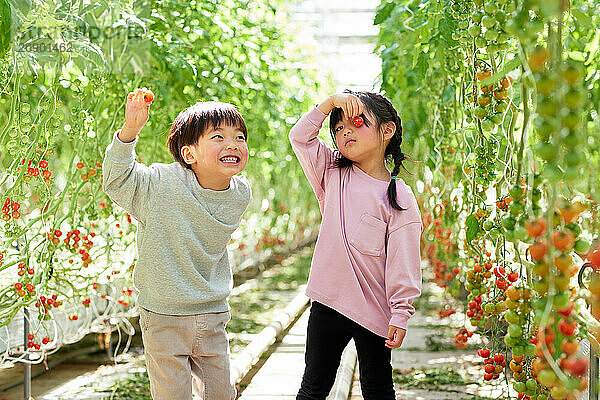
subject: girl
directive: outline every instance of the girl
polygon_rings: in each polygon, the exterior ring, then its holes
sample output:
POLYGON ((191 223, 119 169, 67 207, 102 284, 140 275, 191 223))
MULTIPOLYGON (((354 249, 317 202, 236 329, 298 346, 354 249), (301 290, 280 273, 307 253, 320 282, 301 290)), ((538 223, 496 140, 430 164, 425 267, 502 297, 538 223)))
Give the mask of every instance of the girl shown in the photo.
POLYGON ((413 300, 421 292, 420 245, 422 223, 417 203, 411 189, 397 176, 404 156, 401 150, 402 134, 401 121, 391 102, 382 95, 368 92, 347 92, 331 96, 303 116, 290 131, 291 144, 317 197, 322 215, 322 223, 315 249, 306 293, 312 300, 308 325, 305 360, 306 365, 297 400, 322 400, 326 398, 333 384, 343 349, 353 337, 357 349, 362 393, 365 400, 395 400, 392 376, 391 349, 399 347, 405 337, 407 321, 414 313, 413 300), (330 130, 338 151, 330 149, 317 136, 324 120, 330 112, 330 130), (394 164, 392 174, 386 167, 386 159, 394 164))

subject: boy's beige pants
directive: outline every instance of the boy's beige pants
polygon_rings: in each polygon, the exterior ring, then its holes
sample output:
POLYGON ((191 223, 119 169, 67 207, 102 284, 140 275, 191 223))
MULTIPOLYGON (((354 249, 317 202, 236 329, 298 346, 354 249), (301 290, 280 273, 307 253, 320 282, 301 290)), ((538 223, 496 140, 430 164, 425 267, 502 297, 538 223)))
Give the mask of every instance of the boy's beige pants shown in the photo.
POLYGON ((192 390, 204 400, 234 400, 237 394, 234 386, 230 382, 229 343, 226 334, 225 327, 230 318, 230 312, 203 314, 184 316, 157 314, 140 307, 140 323, 152 398, 156 400, 192 400, 192 390))

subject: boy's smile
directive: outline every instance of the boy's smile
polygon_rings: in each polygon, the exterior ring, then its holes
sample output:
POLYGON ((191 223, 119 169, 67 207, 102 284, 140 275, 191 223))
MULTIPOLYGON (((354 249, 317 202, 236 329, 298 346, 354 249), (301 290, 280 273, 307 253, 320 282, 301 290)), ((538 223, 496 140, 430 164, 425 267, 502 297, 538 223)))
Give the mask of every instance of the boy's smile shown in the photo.
POLYGON ((216 128, 210 128, 201 136, 196 144, 191 146, 184 146, 182 149, 182 155, 185 161, 189 164, 196 175, 201 186, 207 189, 218 190, 226 190, 229 186, 231 177, 242 171, 246 166, 248 158, 248 150, 245 136, 237 127, 229 126, 220 126, 216 128))

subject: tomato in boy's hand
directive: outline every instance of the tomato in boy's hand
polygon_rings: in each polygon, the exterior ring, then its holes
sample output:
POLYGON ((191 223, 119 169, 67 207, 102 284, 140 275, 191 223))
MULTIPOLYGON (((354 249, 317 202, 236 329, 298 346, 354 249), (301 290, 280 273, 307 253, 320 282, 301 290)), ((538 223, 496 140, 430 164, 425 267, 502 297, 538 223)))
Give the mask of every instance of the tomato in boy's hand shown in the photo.
POLYGON ((147 103, 152 103, 153 99, 154 101, 154 96, 153 92, 149 89, 145 88, 143 88, 139 91, 141 91, 144 99, 147 103))
POLYGON ((358 116, 354 118, 352 122, 353 122, 354 126, 358 128, 361 127, 364 123, 364 121, 362 117, 358 116))

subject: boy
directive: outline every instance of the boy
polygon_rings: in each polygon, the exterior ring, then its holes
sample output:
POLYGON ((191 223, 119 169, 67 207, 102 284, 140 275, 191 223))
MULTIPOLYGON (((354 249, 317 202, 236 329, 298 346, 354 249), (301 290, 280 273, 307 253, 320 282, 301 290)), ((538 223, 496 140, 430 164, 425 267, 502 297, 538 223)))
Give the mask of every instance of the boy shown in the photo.
POLYGON ((229 348, 225 327, 230 318, 227 300, 232 284, 232 275, 226 247, 251 199, 251 189, 245 177, 235 175, 243 170, 248 160, 247 131, 243 118, 232 104, 214 102, 198 103, 181 112, 172 124, 167 144, 176 162, 169 164, 153 164, 149 167, 135 161, 135 148, 138 134, 148 119, 149 103, 143 90, 138 89, 128 95, 123 128, 117 131, 106 151, 103 166, 103 191, 138 221, 138 258, 134 272, 134 284, 139 292, 140 324, 153 400, 192 399, 192 389, 205 400, 230 400, 236 398, 236 390, 230 382, 229 348))

